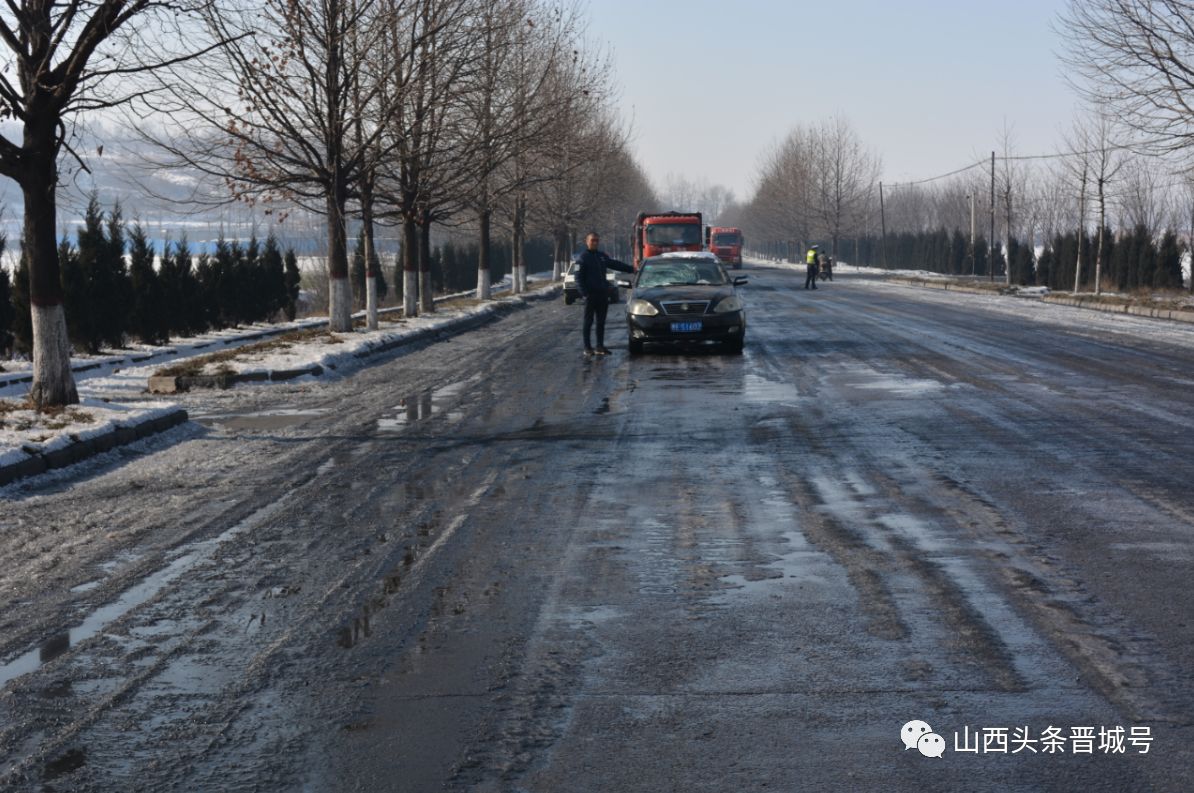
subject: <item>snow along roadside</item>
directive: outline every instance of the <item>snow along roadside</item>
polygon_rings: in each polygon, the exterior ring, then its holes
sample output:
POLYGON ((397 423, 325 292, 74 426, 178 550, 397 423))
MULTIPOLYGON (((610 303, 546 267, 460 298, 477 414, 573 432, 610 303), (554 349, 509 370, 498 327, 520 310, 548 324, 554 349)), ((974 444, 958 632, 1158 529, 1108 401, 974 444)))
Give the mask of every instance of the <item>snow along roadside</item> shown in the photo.
MULTIPOLYGON (((187 412, 172 402, 144 401, 127 404, 110 401, 110 393, 130 392, 130 382, 139 383, 138 394, 142 393, 152 372, 160 366, 161 362, 122 369, 108 377, 93 377, 79 383, 81 403, 54 414, 37 413, 22 404, 0 400, 0 487, 14 480, 72 464, 186 422, 187 412)), ((434 315, 387 323, 380 331, 340 334, 338 344, 329 344, 325 335, 255 359, 225 362, 246 381, 265 382, 286 379, 285 373, 315 375, 315 369, 322 371, 350 368, 352 362, 419 340, 463 332, 532 302, 557 296, 561 285, 550 283, 544 287, 471 306, 443 310, 434 315)))
POLYGON ((512 295, 473 305, 437 309, 435 314, 379 323, 379 330, 321 334, 302 340, 285 340, 242 349, 233 355, 209 359, 193 372, 184 374, 153 374, 146 379, 151 393, 174 393, 194 387, 214 387, 225 388, 238 383, 288 381, 303 377, 316 377, 328 372, 342 369, 360 359, 391 350, 438 333, 463 331, 523 305, 528 301, 552 296, 560 291, 557 284, 518 295, 512 295))
MULTIPOLYGON (((999 282, 992 286, 972 286, 957 280, 955 276, 918 270, 887 270, 871 267, 856 267, 839 261, 835 266, 843 268, 842 273, 873 275, 880 276, 883 284, 895 286, 935 289, 958 293, 1007 298, 1026 298, 1061 306, 1112 314, 1124 314, 1147 318, 1194 324, 1194 305, 1187 301, 1182 305, 1155 305, 1128 302, 1120 303, 1099 301, 1092 293, 1081 293, 1077 296, 1066 292, 1052 292, 1049 288, 1038 286, 1029 287, 1015 286, 1008 287, 999 282)), ((759 266, 798 270, 803 271, 805 265, 752 258, 748 257, 745 262, 759 266)))
POLYGON ((84 398, 80 404, 65 409, 56 415, 48 415, 20 406, 12 407, 10 402, 0 413, 0 486, 17 479, 64 467, 186 422, 188 418, 186 411, 171 403, 153 402, 130 406, 84 398))

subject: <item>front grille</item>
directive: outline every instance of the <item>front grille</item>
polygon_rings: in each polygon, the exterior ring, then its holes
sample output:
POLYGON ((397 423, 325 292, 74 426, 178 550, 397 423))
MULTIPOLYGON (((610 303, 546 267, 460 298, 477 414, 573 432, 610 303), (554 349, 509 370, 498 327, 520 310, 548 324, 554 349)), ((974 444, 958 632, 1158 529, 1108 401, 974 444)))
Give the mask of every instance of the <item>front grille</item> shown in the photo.
POLYGON ((676 302, 665 302, 661 304, 665 314, 670 315, 703 315, 708 309, 709 301, 678 301, 676 302))

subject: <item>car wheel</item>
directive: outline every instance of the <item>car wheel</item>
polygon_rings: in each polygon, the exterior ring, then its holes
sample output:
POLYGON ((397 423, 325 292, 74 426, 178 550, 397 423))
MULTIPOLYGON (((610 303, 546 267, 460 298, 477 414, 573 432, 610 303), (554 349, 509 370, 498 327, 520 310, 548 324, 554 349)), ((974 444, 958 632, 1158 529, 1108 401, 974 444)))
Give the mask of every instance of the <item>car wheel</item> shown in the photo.
POLYGON ((744 349, 744 339, 740 338, 726 343, 727 350, 730 354, 739 355, 743 353, 744 349))
POLYGON ((564 299, 566 305, 571 305, 575 302, 576 298, 574 295, 565 294, 564 299))
POLYGON ((644 349, 644 344, 642 340, 630 338, 628 342, 628 350, 630 355, 639 355, 643 353, 644 349))

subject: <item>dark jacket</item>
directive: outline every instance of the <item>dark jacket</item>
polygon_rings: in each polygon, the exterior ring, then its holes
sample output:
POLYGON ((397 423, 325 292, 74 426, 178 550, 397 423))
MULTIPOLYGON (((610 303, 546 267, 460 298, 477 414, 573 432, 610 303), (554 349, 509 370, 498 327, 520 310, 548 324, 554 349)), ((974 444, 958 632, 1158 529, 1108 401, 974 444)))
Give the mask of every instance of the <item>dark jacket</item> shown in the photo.
POLYGON ((634 271, 632 266, 617 260, 613 259, 601 251, 591 251, 586 249, 574 257, 578 264, 576 275, 576 281, 578 292, 583 296, 590 294, 601 294, 610 287, 606 277, 607 269, 630 273, 634 271))

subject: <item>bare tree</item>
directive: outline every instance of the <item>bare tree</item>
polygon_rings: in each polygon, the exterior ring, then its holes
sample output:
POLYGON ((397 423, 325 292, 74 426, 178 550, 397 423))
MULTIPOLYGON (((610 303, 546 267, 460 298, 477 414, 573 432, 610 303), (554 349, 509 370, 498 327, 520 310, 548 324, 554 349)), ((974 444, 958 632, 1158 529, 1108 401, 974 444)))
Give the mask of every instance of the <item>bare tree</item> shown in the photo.
POLYGON ((1107 222, 1106 215, 1108 186, 1115 180, 1124 164, 1124 147, 1118 142, 1114 120, 1103 111, 1096 111, 1091 124, 1091 133, 1088 139, 1091 147, 1092 174, 1096 184, 1099 217, 1098 222, 1095 268, 1095 292, 1100 295, 1102 285, 1101 281, 1104 262, 1105 238, 1107 222))
MULTIPOLYGON (((516 195, 525 187, 520 170, 510 167, 523 150, 537 141, 551 125, 553 75, 557 60, 564 55, 562 43, 571 39, 566 17, 555 17, 556 28, 547 38, 525 35, 522 30, 550 17, 538 16, 534 0, 502 0, 480 4, 472 22, 479 49, 478 65, 470 89, 463 94, 464 110, 471 135, 475 179, 470 201, 477 220, 479 244, 477 298, 488 299, 491 293, 491 243, 494 214, 508 197, 516 195)), ((585 86, 571 86, 575 90, 583 90, 585 86)))
POLYGON ((725 209, 735 202, 734 191, 723 185, 710 183, 706 180, 695 180, 669 173, 665 179, 662 195, 663 206, 668 209, 684 211, 697 211, 701 212, 705 222, 711 225, 716 223, 725 209))
POLYGON ((231 42, 202 70, 174 75, 164 86, 173 94, 174 139, 158 141, 183 163, 223 182, 232 198, 270 207, 286 200, 325 217, 330 329, 341 332, 352 331, 346 228, 348 203, 359 188, 363 169, 391 154, 382 143, 387 111, 376 108, 380 86, 374 55, 384 46, 378 0, 320 0, 309 4, 286 0, 221 0, 203 15, 210 35, 231 42), (353 108, 374 108, 367 124, 358 124, 353 108))
POLYGON ((1154 235, 1159 231, 1166 213, 1165 198, 1166 191, 1161 189, 1159 174, 1155 160, 1145 157, 1134 157, 1124 163, 1126 171, 1119 197, 1121 216, 1120 226, 1145 229, 1149 234, 1154 235))
POLYGON ((838 257, 838 244, 843 234, 856 228, 859 224, 869 198, 877 183, 881 166, 878 157, 867 150, 845 118, 837 117, 816 128, 810 137, 811 141, 814 193, 812 211, 820 229, 830 238, 832 256, 838 257))
POLYGON ((1064 56, 1074 75, 1073 84, 1089 101, 1092 107, 1112 109, 1123 122, 1150 137, 1149 144, 1163 150, 1182 151, 1194 144, 1194 126, 1189 122, 1194 115, 1194 4, 1183 0, 1071 0, 1059 23, 1069 51, 1064 56))
POLYGON ((1021 197, 1027 182, 1027 178, 1020 160, 1015 160, 1015 149, 1016 143, 1014 129, 1005 121, 999 137, 999 146, 1003 153, 999 162, 999 168, 996 189, 998 193, 999 203, 1003 203, 1004 239, 1004 283, 1010 287, 1011 283, 1011 242, 1015 237, 1015 216, 1013 212, 1016 201, 1021 197))
POLYGON ((576 44, 570 58, 554 60, 548 78, 552 105, 548 114, 549 122, 530 148, 528 220, 548 234, 554 240, 553 277, 560 278, 582 222, 595 227, 602 209, 612 203, 613 192, 622 189, 633 194, 644 178, 627 153, 628 132, 614 123, 615 115, 608 105, 611 95, 608 79, 610 70, 607 58, 601 51, 585 50, 576 44))
POLYGON ((393 156, 379 162, 378 198, 386 207, 378 212, 383 218, 400 223, 402 231, 402 289, 406 317, 433 311, 430 265, 430 233, 432 222, 445 220, 460 209, 469 185, 470 174, 460 99, 461 85, 474 67, 477 50, 467 21, 475 8, 473 0, 416 0, 401 10, 402 0, 381 0, 388 4, 386 43, 393 57, 384 75, 382 91, 388 105, 394 108, 382 133, 393 156))
POLYGON ((8 133, 0 133, 0 173, 18 183, 24 198, 23 256, 29 268, 34 368, 30 399, 40 407, 74 404, 78 398, 70 366, 70 345, 66 328, 57 249, 57 192, 59 184, 59 157, 65 149, 84 169, 88 166, 70 144, 72 123, 80 114, 117 107, 147 95, 148 88, 139 78, 171 64, 187 62, 202 52, 202 47, 171 52, 165 34, 205 5, 200 1, 160 2, 153 0, 8 0, 0 14, 0 37, 8 54, 0 71, 0 118, 14 120, 22 132, 19 143, 8 133))
POLYGON ((1080 120, 1076 120, 1064 138, 1071 154, 1061 160, 1063 168, 1071 183, 1077 187, 1077 249, 1073 293, 1077 294, 1080 290, 1083 253, 1083 245, 1086 233, 1086 214, 1089 186, 1093 170, 1093 163, 1090 131, 1080 120))

